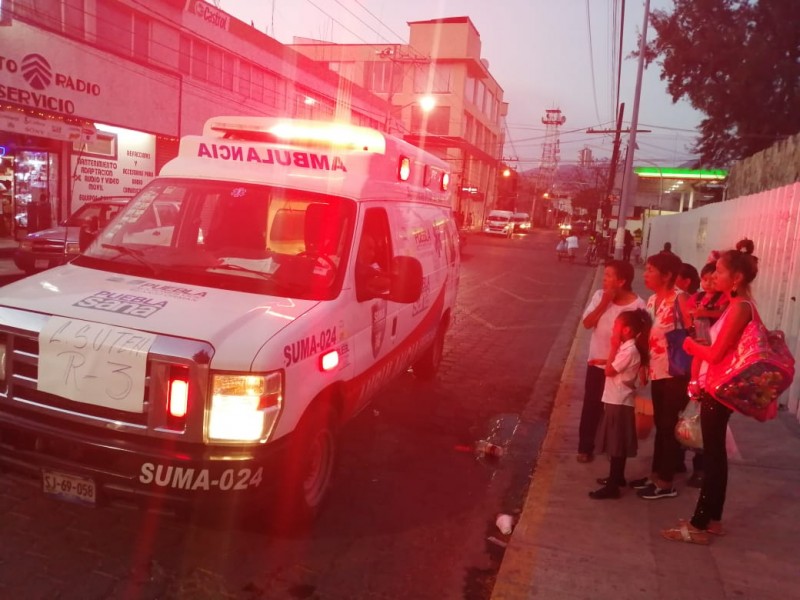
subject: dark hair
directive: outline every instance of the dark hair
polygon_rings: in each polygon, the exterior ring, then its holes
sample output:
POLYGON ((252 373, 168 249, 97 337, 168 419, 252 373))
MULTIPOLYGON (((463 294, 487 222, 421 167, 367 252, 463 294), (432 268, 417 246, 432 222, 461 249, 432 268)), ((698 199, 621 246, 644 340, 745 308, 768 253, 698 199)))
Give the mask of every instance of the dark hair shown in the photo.
POLYGON ((663 275, 670 275, 670 285, 674 284, 675 279, 679 273, 682 263, 679 257, 673 254, 659 253, 648 257, 646 262, 657 270, 663 275))
POLYGON ((678 276, 684 279, 690 279, 687 292, 693 294, 698 291, 700 284, 700 277, 695 267, 687 263, 682 263, 678 273, 678 276))
POLYGON ((618 279, 623 280, 623 289, 631 291, 632 287, 632 283, 634 276, 634 269, 632 265, 625 261, 612 259, 605 263, 605 267, 613 269, 618 279))
POLYGON ((665 242, 663 247, 663 251, 666 252, 671 252, 671 248, 672 248, 671 242, 665 242))
POLYGON ((715 272, 716 268, 716 260, 711 262, 706 263, 701 269, 700 276, 702 277, 715 272))
POLYGON ((634 335, 634 342, 641 358, 641 364, 645 367, 649 365, 649 335, 652 324, 652 320, 649 314, 646 310, 640 308, 633 310, 620 312, 617 318, 621 321, 622 325, 630 327, 634 335))
MULTIPOLYGON (((745 238, 737 243, 735 249, 724 252, 721 256, 719 260, 723 262, 726 268, 732 272, 742 274, 744 286, 747 290, 750 284, 754 280, 758 273, 758 258, 753 255, 754 247, 753 241, 745 238)), ((735 289, 733 294, 735 295, 735 289)))

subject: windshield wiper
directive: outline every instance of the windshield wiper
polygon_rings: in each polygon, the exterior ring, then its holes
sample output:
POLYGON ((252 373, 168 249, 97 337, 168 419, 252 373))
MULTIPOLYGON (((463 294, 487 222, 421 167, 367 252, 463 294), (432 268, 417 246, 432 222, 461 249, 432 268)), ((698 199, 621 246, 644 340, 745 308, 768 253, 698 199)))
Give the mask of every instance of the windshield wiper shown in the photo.
POLYGON ((272 280, 272 275, 259 270, 248 268, 237 264, 227 263, 221 263, 208 267, 212 270, 229 270, 242 272, 256 275, 266 280, 272 280))
POLYGON ((122 245, 102 243, 101 247, 105 249, 114 250, 120 253, 119 255, 130 256, 147 268, 155 275, 159 274, 159 270, 155 265, 144 258, 142 252, 122 245))

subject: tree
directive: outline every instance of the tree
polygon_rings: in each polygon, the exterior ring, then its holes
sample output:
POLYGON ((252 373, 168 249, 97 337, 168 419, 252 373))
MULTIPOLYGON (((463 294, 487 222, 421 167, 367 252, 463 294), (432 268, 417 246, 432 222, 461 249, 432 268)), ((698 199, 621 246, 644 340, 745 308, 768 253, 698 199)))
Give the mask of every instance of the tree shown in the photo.
POLYGON ((721 166, 753 154, 800 130, 800 23, 797 0, 674 0, 674 12, 654 11, 650 21, 658 37, 648 44, 647 59, 658 61, 661 67, 661 79, 665 81, 674 102, 684 97, 697 109, 706 115, 700 126, 701 134, 695 148, 705 166, 721 166))

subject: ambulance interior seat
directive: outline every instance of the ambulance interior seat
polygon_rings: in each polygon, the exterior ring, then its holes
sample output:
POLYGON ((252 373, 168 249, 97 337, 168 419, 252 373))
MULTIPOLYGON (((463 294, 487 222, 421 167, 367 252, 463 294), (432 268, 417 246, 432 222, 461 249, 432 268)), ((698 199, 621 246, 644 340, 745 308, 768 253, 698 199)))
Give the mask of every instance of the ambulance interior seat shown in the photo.
POLYGON ((335 209, 330 205, 318 203, 307 205, 304 226, 304 238, 306 253, 313 255, 335 256, 339 254, 338 247, 338 222, 335 209))
POLYGON ((250 211, 243 210, 243 207, 233 204, 226 206, 219 206, 215 215, 215 222, 204 241, 205 247, 210 250, 220 250, 231 251, 237 254, 243 254, 266 253, 266 238, 264 230, 264 221, 250 211))

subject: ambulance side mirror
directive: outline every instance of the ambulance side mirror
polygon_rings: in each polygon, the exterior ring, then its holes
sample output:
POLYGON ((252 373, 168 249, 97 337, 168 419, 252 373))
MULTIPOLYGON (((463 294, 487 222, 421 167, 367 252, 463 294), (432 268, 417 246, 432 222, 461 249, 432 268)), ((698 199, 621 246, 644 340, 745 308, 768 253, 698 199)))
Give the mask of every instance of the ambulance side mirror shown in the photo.
POLYGON ((392 259, 391 268, 391 279, 389 297, 391 301, 406 304, 416 302, 421 296, 423 280, 423 271, 422 266, 419 260, 415 258, 407 256, 397 256, 392 259))

